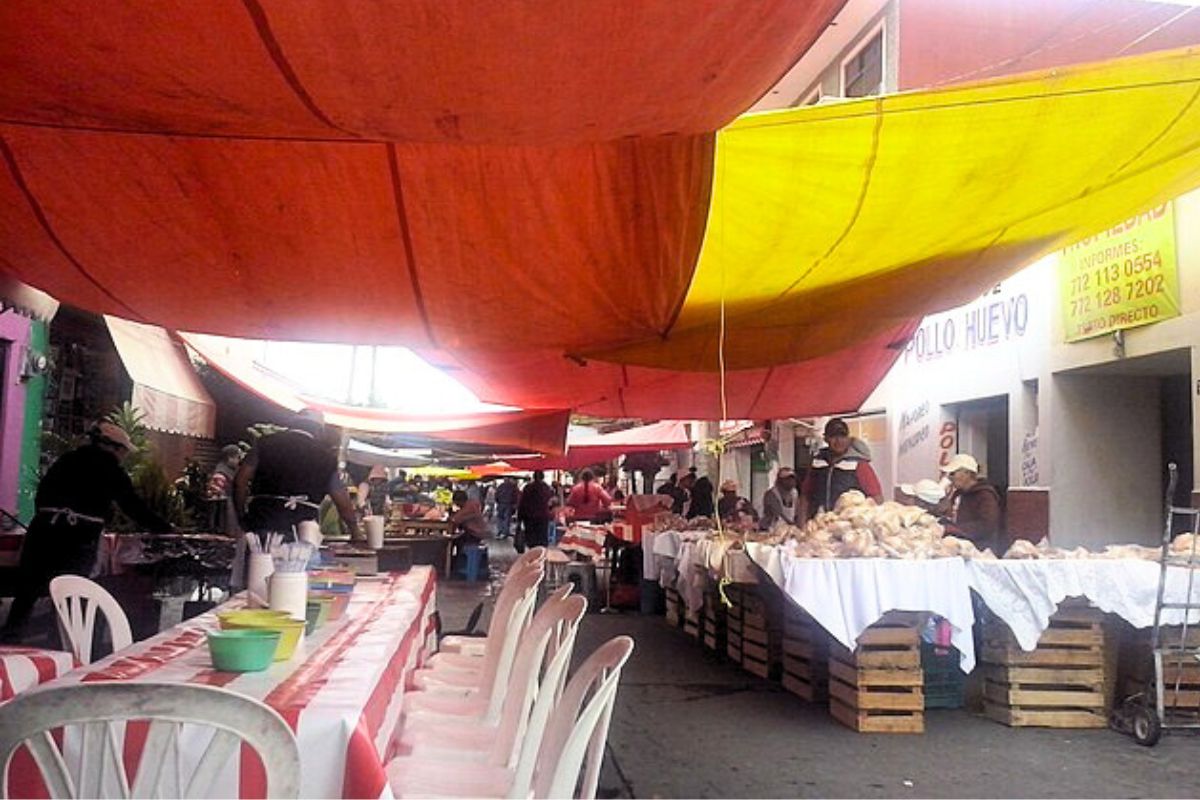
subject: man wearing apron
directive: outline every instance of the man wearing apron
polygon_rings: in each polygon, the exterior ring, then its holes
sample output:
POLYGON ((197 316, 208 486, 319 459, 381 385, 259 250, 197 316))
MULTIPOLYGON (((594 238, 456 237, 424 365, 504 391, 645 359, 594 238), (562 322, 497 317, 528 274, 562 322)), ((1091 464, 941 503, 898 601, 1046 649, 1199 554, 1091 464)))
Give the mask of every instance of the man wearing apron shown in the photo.
POLYGON ((326 437, 326 429, 318 414, 306 411, 299 415, 290 428, 265 436, 259 440, 243 461, 235 479, 235 506, 243 516, 242 529, 260 534, 280 533, 290 540, 295 526, 302 521, 317 520, 321 502, 327 494, 332 499, 345 526, 353 533, 357 527, 357 518, 347 490, 339 478, 336 452, 326 437))
POLYGON ((95 569, 100 538, 105 526, 111 519, 114 504, 145 530, 156 533, 169 532, 173 527, 149 509, 135 493, 129 476, 121 465, 122 460, 136 449, 124 430, 110 422, 101 422, 90 430, 88 443, 60 457, 50 468, 38 486, 35 505, 36 509, 23 545, 14 600, 2 635, 3 641, 19 641, 37 599, 47 594, 50 580, 58 575, 71 574, 89 577, 95 569))

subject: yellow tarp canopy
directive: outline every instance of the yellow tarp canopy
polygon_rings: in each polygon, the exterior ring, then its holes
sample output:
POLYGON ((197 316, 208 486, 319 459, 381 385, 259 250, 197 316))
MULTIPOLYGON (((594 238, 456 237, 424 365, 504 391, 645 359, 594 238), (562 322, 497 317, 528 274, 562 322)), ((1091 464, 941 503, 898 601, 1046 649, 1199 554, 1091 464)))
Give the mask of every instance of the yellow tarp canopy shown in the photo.
POLYGON ((852 345, 910 318, 957 306, 1030 261, 1200 185, 1200 49, 1189 48, 960 86, 745 116, 718 134, 712 203, 698 267, 675 325, 665 337, 590 354, 604 360, 674 369, 710 370, 715 367, 721 300, 726 300, 726 366, 741 369, 796 362, 852 345))

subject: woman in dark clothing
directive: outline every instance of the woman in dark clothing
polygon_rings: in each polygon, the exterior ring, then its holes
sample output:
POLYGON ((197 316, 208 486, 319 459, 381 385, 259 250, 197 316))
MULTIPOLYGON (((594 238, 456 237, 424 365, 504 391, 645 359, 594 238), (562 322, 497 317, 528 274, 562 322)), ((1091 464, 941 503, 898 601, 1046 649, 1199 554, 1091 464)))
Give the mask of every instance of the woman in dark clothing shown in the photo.
POLYGON ((952 522, 947 528, 947 533, 971 540, 979 550, 990 549, 997 555, 1001 555, 1002 516, 999 492, 978 476, 978 463, 971 455, 959 454, 951 458, 943 469, 949 476, 953 489, 947 501, 952 522))
POLYGON ((714 485, 706 475, 697 479, 691 489, 691 503, 688 509, 687 518, 699 517, 713 517, 715 513, 714 485))

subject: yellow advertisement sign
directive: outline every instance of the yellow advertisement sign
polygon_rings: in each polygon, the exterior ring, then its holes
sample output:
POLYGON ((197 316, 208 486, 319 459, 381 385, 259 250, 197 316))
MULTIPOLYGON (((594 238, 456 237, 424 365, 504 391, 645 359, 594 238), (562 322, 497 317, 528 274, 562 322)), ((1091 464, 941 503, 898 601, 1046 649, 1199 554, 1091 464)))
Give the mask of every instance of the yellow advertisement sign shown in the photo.
POLYGON ((1167 203, 1064 249, 1059 262, 1059 278, 1066 342, 1077 341, 1120 330, 1158 322, 1180 314, 1173 204, 1167 203))

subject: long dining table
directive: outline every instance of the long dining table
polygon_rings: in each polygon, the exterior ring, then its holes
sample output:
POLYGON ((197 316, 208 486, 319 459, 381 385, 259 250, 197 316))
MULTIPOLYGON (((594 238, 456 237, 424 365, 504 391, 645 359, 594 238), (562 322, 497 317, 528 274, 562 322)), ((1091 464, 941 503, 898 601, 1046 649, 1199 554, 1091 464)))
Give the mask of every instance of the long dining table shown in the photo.
MULTIPOLYGON (((214 670, 206 642, 206 631, 219 627, 217 612, 245 604, 241 597, 88 666, 70 672, 40 688, 100 681, 157 682, 218 686, 262 702, 276 710, 295 732, 301 757, 301 797, 372 798, 391 797, 383 765, 392 757, 404 694, 412 672, 423 664, 436 645, 435 573, 430 567, 416 567, 405 573, 360 577, 345 615, 306 636, 292 658, 255 673, 229 673, 214 670)), ((244 750, 241 758, 229 760, 215 786, 220 797, 265 797, 266 778, 257 759, 244 750)), ((30 797, 45 796, 35 768, 23 750, 10 766, 10 788, 13 796, 30 797)), ((138 743, 127 736, 126 758, 136 758, 138 743)))

